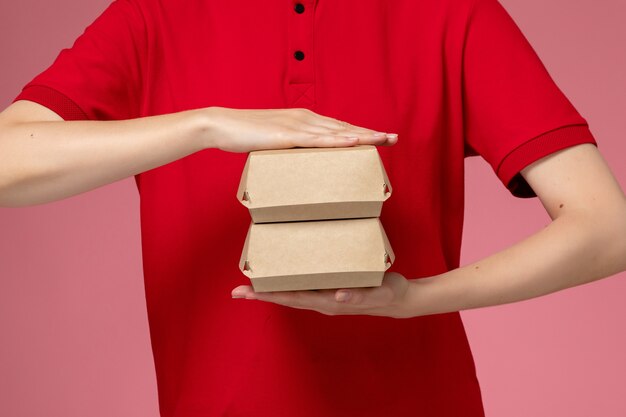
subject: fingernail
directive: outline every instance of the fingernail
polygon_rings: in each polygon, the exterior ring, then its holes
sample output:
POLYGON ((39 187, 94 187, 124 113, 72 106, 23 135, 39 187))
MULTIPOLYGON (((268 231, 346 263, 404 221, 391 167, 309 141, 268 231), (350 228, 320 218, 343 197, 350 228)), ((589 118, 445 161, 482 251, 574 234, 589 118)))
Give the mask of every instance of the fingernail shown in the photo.
POLYGON ((372 135, 375 137, 382 137, 386 135, 386 133, 381 132, 377 132, 372 135))
POLYGON ((398 134, 392 133, 385 134, 387 135, 385 136, 389 139, 394 139, 398 137, 398 134))
POLYGON ((339 291, 336 296, 336 300, 339 302, 343 302, 349 300, 351 296, 351 292, 347 291, 339 291))

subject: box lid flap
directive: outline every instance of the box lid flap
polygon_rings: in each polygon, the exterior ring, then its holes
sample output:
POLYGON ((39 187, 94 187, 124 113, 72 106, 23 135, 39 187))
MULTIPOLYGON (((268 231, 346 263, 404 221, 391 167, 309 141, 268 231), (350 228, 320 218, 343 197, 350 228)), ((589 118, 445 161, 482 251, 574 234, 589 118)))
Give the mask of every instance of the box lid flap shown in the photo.
POLYGON ((319 203, 384 201, 391 195, 392 189, 377 150, 371 144, 344 148, 298 148, 279 150, 256 151, 249 154, 241 179, 237 195, 240 202, 249 208, 273 207, 319 203))
POLYGON ((338 220, 281 223, 251 224, 240 261, 240 268, 244 274, 251 278, 270 276, 295 275, 337 272, 376 271, 385 271, 393 262, 394 256, 379 219, 375 218, 338 220))

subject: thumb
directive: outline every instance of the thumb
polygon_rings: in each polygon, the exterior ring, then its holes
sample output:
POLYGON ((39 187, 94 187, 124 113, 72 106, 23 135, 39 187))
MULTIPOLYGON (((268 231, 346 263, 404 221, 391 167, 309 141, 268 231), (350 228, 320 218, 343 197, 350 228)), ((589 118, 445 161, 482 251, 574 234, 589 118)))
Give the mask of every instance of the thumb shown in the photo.
POLYGON ((379 304, 383 301, 380 293, 379 288, 352 288, 348 289, 341 289, 336 291, 335 296, 335 301, 345 304, 354 305, 375 305, 379 304))

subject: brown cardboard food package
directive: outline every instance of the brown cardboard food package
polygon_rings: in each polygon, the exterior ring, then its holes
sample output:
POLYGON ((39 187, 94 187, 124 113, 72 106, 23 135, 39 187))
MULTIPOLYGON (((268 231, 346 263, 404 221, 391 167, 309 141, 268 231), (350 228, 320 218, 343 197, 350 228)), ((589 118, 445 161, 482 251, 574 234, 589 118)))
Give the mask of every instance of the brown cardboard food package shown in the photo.
POLYGON ((338 148, 300 148, 280 150, 254 151, 250 153, 243 171, 237 195, 240 202, 249 209, 252 219, 255 223, 378 217, 384 201, 390 197, 392 190, 377 149, 369 144, 354 147, 338 148))
POLYGON ((250 278, 253 287, 256 292, 380 286, 386 270, 391 266, 395 257, 379 218, 359 219, 294 222, 280 223, 250 224, 240 261, 240 270, 250 278))
POLYGON ((240 202, 249 209, 252 218, 240 260, 240 269, 251 281, 254 290, 259 292, 379 286, 386 271, 394 261, 394 255, 379 218, 383 203, 391 194, 392 190, 377 149, 373 146, 364 145, 344 148, 303 148, 250 152, 243 171, 237 195, 240 202))

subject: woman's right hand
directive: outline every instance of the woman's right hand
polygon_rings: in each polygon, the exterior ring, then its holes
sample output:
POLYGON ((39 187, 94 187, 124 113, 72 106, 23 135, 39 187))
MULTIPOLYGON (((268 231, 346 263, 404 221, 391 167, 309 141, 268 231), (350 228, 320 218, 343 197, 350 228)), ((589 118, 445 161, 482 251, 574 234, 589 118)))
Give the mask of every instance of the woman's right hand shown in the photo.
POLYGON ((353 125, 303 109, 238 109, 211 107, 125 120, 93 120, 65 121, 56 113, 44 106, 27 100, 18 100, 0 113, 0 206, 15 207, 55 201, 156 168, 207 148, 217 148, 232 152, 249 152, 254 150, 299 147, 345 147, 359 144, 388 145, 396 143, 397 135, 375 136, 375 131, 353 125))
POLYGON ((210 117, 209 127, 206 131, 205 146, 232 152, 247 152, 266 149, 280 149, 296 147, 343 147, 361 144, 380 145, 392 145, 396 143, 398 138, 396 133, 377 132, 373 130, 357 126, 329 117, 318 114, 305 108, 267 109, 237 109, 221 107, 211 107, 204 109, 210 117))

